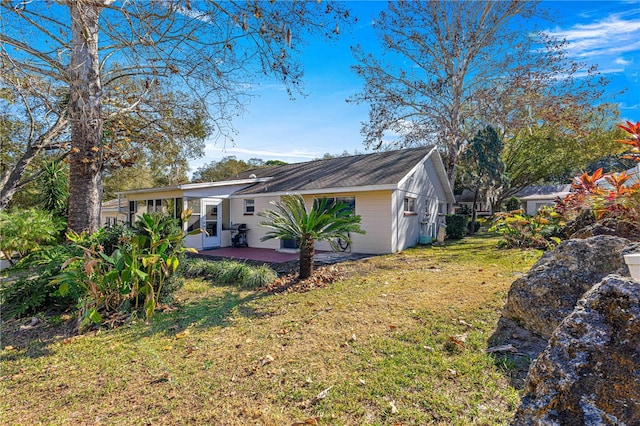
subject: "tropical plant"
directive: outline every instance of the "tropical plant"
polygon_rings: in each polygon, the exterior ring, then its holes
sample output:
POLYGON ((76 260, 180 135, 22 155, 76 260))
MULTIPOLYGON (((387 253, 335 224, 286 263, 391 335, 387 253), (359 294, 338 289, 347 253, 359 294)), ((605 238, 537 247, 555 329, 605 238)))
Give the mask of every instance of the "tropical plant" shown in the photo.
MULTIPOLYGON (((604 174, 602 167, 592 174, 584 173, 573 182, 572 186, 573 192, 562 200, 557 200, 555 209, 567 220, 575 220, 586 212, 592 214, 597 221, 613 221, 627 224, 632 233, 640 233, 640 206, 638 202, 640 197, 640 182, 630 185, 629 181, 633 177, 625 172, 608 174, 604 174)), ((618 126, 629 134, 628 138, 616 141, 631 146, 631 151, 624 156, 640 162, 640 123, 625 122, 627 124, 618 126)))
POLYGON ((49 212, 34 208, 22 210, 14 210, 10 212, 4 211, 0 211, 0 226, 2 238, 0 238, 0 251, 11 264, 14 264, 13 258, 16 256, 20 259, 28 254, 37 250, 44 246, 49 245, 55 242, 60 232, 65 226, 64 222, 58 218, 54 216, 49 212))
MULTIPOLYGON (((175 223, 175 219, 159 214, 144 213, 135 224, 136 233, 128 237, 122 237, 117 249, 106 255, 98 237, 103 233, 91 235, 69 231, 66 237, 82 251, 82 255, 71 258, 63 266, 63 270, 52 282, 59 285, 58 293, 63 296, 74 289, 82 294, 80 314, 84 324, 90 321, 96 323, 102 322, 102 313, 110 314, 123 310, 138 310, 142 305, 147 319, 151 318, 163 295, 163 288, 177 270, 184 252, 196 250, 183 246, 185 236, 202 232, 198 229, 185 235, 175 223)), ((182 215, 183 222, 188 221, 191 211, 185 210, 182 215)))
POLYGON ((308 212, 302 196, 296 194, 283 196, 280 202, 272 201, 273 209, 261 211, 258 215, 268 219, 259 223, 271 230, 260 240, 279 239, 297 240, 300 248, 299 276, 302 280, 312 275, 316 241, 328 241, 334 250, 338 250, 337 241, 339 239, 351 245, 351 233, 365 234, 360 225, 361 217, 352 213, 345 203, 330 202, 325 198, 320 199, 308 212))
POLYGON ((40 187, 40 200, 43 209, 61 217, 67 217, 68 197, 68 183, 67 171, 62 160, 54 160, 49 162, 43 167, 43 171, 38 180, 40 187))
POLYGON ((564 226, 561 216, 550 207, 544 207, 537 211, 536 216, 527 216, 521 209, 509 212, 503 212, 497 213, 493 220, 493 224, 489 231, 499 233, 503 238, 499 246, 506 248, 512 248, 516 247, 525 248, 533 248, 545 250, 552 248, 560 242, 559 236, 561 227, 564 226))

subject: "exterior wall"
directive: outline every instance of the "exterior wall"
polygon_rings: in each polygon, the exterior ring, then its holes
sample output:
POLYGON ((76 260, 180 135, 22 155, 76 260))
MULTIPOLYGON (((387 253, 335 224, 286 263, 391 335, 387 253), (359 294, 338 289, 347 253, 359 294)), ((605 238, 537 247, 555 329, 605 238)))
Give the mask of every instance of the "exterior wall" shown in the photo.
MULTIPOLYGON (((391 243, 391 191, 368 191, 370 192, 348 193, 316 194, 303 195, 307 206, 311 206, 314 198, 326 197, 356 197, 356 213, 362 217, 361 227, 368 233, 364 235, 356 234, 352 235, 351 252, 374 254, 383 254, 392 252, 391 243)), ((260 195, 251 196, 231 197, 232 223, 246 223, 250 230, 247 235, 249 246, 259 248, 280 249, 280 240, 268 240, 263 242, 259 239, 266 234, 268 230, 258 224, 263 218, 257 215, 259 211, 272 208, 270 201, 279 201, 280 197, 260 195), (244 215, 244 199, 253 199, 255 203, 255 215, 244 215)), ((316 246, 317 250, 332 251, 329 242, 319 242, 316 246)))
POLYGON ((393 216, 392 239, 393 243, 392 252, 401 251, 418 243, 422 233, 435 238, 438 227, 443 220, 439 214, 441 205, 447 203, 445 192, 442 184, 435 170, 432 157, 430 157, 419 165, 407 179, 401 183, 398 190, 394 191, 393 198, 393 216), (404 201, 406 197, 415 199, 415 211, 411 213, 405 212, 404 201))
POLYGON ((276 249, 280 249, 280 240, 272 239, 263 242, 259 240, 267 233, 267 229, 259 225, 260 221, 265 219, 256 214, 263 210, 272 208, 270 201, 274 200, 279 202, 280 196, 258 195, 247 195, 245 196, 231 197, 230 202, 231 220, 232 224, 246 224, 249 229, 247 233, 247 239, 249 247, 276 249), (254 200, 254 214, 245 214, 245 199, 250 199, 254 200))
POLYGON ((127 221, 127 216, 126 209, 128 209, 128 206, 122 208, 125 213, 120 213, 116 210, 109 210, 101 209, 101 218, 100 225, 103 226, 109 222, 113 223, 115 221, 116 223, 125 222, 127 221))
MULTIPOLYGON (((368 191, 366 192, 327 194, 317 194, 304 196, 305 202, 309 207, 312 203, 314 198, 328 197, 355 197, 355 214, 361 216, 361 227, 366 233, 365 235, 357 234, 352 235, 352 243, 349 251, 356 253, 377 254, 383 254, 392 252, 391 243, 391 191, 368 191)), ((333 251, 329 242, 319 242, 316 245, 316 250, 333 251)))
POLYGON ((532 216, 536 214, 538 210, 543 206, 553 206, 555 199, 541 198, 538 199, 531 199, 521 200, 525 210, 526 214, 532 216))

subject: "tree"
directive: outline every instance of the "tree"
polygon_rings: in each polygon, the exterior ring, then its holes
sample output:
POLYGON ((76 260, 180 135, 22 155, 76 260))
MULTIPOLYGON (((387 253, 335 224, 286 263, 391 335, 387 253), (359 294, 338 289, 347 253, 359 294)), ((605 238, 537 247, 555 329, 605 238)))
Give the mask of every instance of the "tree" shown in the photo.
POLYGON ((220 181, 255 167, 242 160, 238 160, 235 156, 227 156, 218 161, 213 161, 198 168, 193 175, 193 181, 210 182, 220 181))
POLYGON ((360 227, 361 217, 353 214, 343 203, 331 203, 325 198, 314 204, 308 212, 303 198, 299 195, 287 195, 282 197, 281 202, 271 202, 275 209, 262 211, 257 214, 266 218, 260 225, 271 229, 261 240, 276 239, 283 239, 298 240, 300 249, 299 276, 302 280, 312 275, 315 252, 315 241, 329 241, 332 245, 336 244, 337 238, 351 244, 351 233, 366 234, 360 227))
MULTIPOLYGON (((601 160, 610 160, 612 154, 619 158, 622 154, 623 148, 613 140, 623 135, 623 131, 614 126, 617 111, 610 110, 606 105, 602 105, 602 114, 585 114, 583 124, 575 127, 571 124, 563 123, 542 123, 524 128, 505 140, 503 159, 510 184, 504 187, 502 193, 498 197, 498 201, 508 198, 527 186, 544 183, 555 184, 569 183, 576 176, 601 160)), ((590 168, 596 169, 600 166, 590 168)))
POLYGON ((340 6, 303 1, 281 2, 231 2, 172 0, 160 2, 134 1, 119 3, 112 0, 45 2, 9 1, 0 2, 2 24, 0 57, 2 69, 2 83, 35 98, 34 85, 40 81, 48 93, 57 92, 64 105, 55 105, 49 96, 40 96, 48 111, 34 116, 32 122, 46 123, 28 147, 29 155, 20 161, 26 164, 13 167, 6 181, 13 184, 7 189, 3 175, 3 200, 10 199, 10 191, 15 192, 14 182, 19 182, 30 161, 68 131, 70 175, 69 228, 75 231, 94 230, 98 226, 102 186, 101 174, 104 166, 103 129, 106 123, 122 115, 140 114, 151 121, 171 118, 171 102, 151 108, 158 87, 168 92, 176 86, 207 118, 216 137, 231 137, 231 118, 241 112, 248 100, 247 91, 257 75, 272 76, 284 84, 291 95, 297 90, 303 72, 294 55, 303 46, 292 38, 308 31, 332 37, 336 23, 350 19, 340 6), (134 77, 140 84, 136 90, 107 105, 107 89, 117 90, 119 82, 134 77))
POLYGON ((374 24, 385 53, 380 56, 367 55, 360 46, 353 50, 359 64, 352 68, 365 82, 363 91, 348 100, 352 102, 370 104, 369 119, 362 127, 365 144, 377 149, 386 144, 406 146, 436 143, 441 145, 450 182, 453 188, 459 159, 474 134, 487 125, 502 129, 509 134, 532 123, 534 118, 549 122, 569 105, 588 106, 602 91, 595 89, 595 78, 583 78, 578 85, 574 77, 582 65, 568 61, 563 51, 564 44, 541 34, 532 38, 530 29, 525 30, 521 25, 530 17, 545 17, 536 2, 510 1, 415 1, 389 2, 388 11, 382 12, 374 24), (399 135, 395 141, 384 141, 387 133, 399 135))
POLYGON ((474 195, 471 225, 470 229, 472 233, 475 229, 476 217, 476 205, 479 194, 482 192, 486 194, 497 191, 508 179, 505 173, 505 168, 502 158, 502 154, 504 146, 503 142, 496 131, 490 126, 488 126, 477 133, 470 142, 468 147, 461 160, 461 165, 462 172, 460 177, 460 181, 465 188, 473 191, 474 195))

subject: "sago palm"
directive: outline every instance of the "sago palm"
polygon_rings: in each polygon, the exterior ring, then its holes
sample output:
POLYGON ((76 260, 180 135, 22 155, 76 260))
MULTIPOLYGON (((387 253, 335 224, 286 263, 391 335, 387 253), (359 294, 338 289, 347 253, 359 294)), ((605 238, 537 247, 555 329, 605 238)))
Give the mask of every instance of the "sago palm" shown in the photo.
POLYGON ((299 275, 302 280, 312 275, 316 241, 328 241, 335 248, 338 239, 351 243, 350 233, 366 234, 360 227, 361 217, 354 214, 346 208, 346 204, 330 202, 325 198, 314 204, 308 212, 303 197, 297 194, 283 196, 280 202, 272 201, 273 209, 261 211, 257 214, 268 219, 259 224, 271 229, 260 240, 277 239, 289 239, 298 241, 300 250, 300 264, 299 275))

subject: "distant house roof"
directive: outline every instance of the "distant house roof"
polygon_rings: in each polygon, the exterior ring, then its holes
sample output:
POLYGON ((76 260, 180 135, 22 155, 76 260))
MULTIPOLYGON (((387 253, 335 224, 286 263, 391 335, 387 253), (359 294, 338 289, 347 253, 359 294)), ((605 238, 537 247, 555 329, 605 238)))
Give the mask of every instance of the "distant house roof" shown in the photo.
POLYGON ((554 185, 532 186, 526 187, 519 191, 515 196, 522 201, 544 199, 550 199, 552 200, 558 197, 564 197, 570 193, 571 189, 571 184, 565 184, 563 185, 554 185))
POLYGON ((260 182, 236 192, 237 195, 314 190, 319 190, 331 188, 343 188, 397 184, 428 154, 433 150, 434 146, 423 147, 342 157, 264 168, 249 170, 229 178, 228 180, 238 180, 250 178, 270 177, 270 179, 260 182))
MULTIPOLYGON (((455 195, 455 199, 457 203, 473 203, 474 201, 475 195, 475 191, 467 190, 469 189, 464 189, 461 194, 455 195)), ((477 199, 476 202, 485 202, 486 200, 483 195, 484 194, 479 194, 477 199)))
MULTIPOLYGON (((118 199, 111 199, 113 200, 106 201, 102 203, 102 209, 105 210, 118 210, 118 199)), ((126 207, 127 205, 127 200, 125 199, 121 199, 120 202, 120 207, 126 207)))

